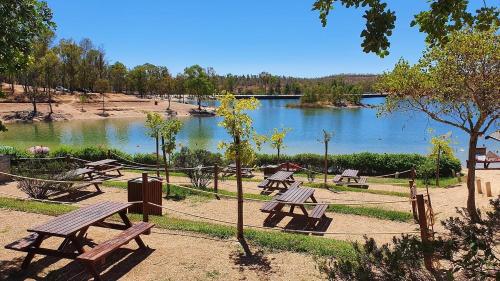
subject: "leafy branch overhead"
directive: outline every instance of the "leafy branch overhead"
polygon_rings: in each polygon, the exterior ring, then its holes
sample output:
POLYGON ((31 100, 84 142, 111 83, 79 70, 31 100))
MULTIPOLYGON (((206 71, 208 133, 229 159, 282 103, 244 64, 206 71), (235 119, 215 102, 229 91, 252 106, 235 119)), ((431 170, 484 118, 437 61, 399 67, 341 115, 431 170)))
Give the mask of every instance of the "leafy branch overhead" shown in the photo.
MULTIPOLYGON (((411 26, 418 26, 420 31, 426 33, 426 42, 432 46, 436 45, 440 45, 448 42, 450 32, 459 30, 467 26, 476 28, 483 31, 500 25, 500 8, 494 5, 489 7, 484 0, 484 6, 471 13, 468 8, 469 4, 469 0, 431 0, 429 9, 416 14, 413 21, 411 22, 411 26)), ((363 17, 366 21, 366 26, 360 35, 363 39, 362 46, 364 52, 368 53, 372 52, 382 57, 389 54, 390 43, 389 39, 395 26, 396 17, 396 13, 388 8, 387 4, 380 0, 316 0, 313 5, 313 10, 318 11, 321 22, 323 26, 327 25, 328 17, 337 2, 347 8, 366 8, 363 17)))

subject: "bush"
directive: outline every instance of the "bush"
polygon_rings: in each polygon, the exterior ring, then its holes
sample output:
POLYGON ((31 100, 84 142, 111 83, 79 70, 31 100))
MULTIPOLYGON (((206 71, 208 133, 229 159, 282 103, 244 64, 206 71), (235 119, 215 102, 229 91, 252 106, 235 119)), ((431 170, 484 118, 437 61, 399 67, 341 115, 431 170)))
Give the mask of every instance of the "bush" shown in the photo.
POLYGON ((487 212, 485 217, 481 215, 481 211, 478 209, 480 219, 477 223, 472 221, 466 209, 456 209, 460 217, 451 217, 441 223, 448 232, 442 237, 438 237, 428 246, 423 244, 418 236, 412 235, 402 235, 401 238, 393 237, 392 243, 378 246, 373 239, 365 238, 365 244, 354 243, 354 249, 356 254, 354 259, 340 259, 332 258, 325 260, 319 260, 319 269, 332 280, 452 280, 456 278, 460 280, 500 280, 500 259, 497 249, 500 243, 500 199, 490 200, 492 210, 487 212), (441 263, 440 271, 430 272, 423 267, 423 252, 432 250, 435 258, 441 263))
POLYGON ((185 147, 183 147, 179 153, 175 153, 173 159, 174 165, 178 167, 195 168, 186 170, 184 172, 190 179, 191 183, 198 188, 206 188, 209 184, 213 177, 213 169, 203 169, 200 167, 219 165, 223 163, 221 154, 216 153, 212 153, 208 151, 204 150, 191 150, 185 147))
MULTIPOLYGON (((76 176, 69 170, 76 168, 78 164, 61 160, 53 160, 49 161, 45 160, 29 160, 20 162, 15 167, 13 173, 19 175, 26 177, 40 179, 46 179, 63 181, 74 180, 76 176)), ((61 183, 47 182, 38 180, 26 179, 21 179, 18 183, 18 188, 32 198, 39 199, 47 199, 52 194, 58 191, 72 191, 72 185, 67 183, 61 183)))

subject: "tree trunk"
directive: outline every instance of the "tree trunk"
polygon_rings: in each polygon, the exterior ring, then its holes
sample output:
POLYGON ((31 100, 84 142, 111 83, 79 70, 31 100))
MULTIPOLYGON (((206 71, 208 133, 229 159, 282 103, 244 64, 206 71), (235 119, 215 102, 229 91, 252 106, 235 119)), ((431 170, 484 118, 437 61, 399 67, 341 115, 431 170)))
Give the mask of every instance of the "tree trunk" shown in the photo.
POLYGON ((277 161, 279 165, 280 163, 280 148, 277 148, 277 161))
POLYGON ((49 87, 48 90, 48 101, 50 113, 49 111, 49 117, 51 117, 53 113, 53 111, 51 99, 51 92, 49 87))
POLYGON ((201 111, 201 98, 202 97, 198 96, 198 110, 201 111))
POLYGON ((168 100, 168 106, 167 110, 170 110, 171 102, 171 97, 169 94, 167 98, 168 100))
POLYGON ((157 167, 156 172, 158 178, 160 175, 159 168, 160 170, 159 157, 159 138, 157 135, 155 139, 156 143, 156 169, 157 167))
POLYGON ((241 141, 238 135, 235 139, 236 150, 235 153, 236 175, 237 189, 237 215, 238 213, 237 220, 237 238, 244 250, 247 256, 251 256, 252 255, 248 246, 244 238, 243 227, 243 195, 242 180, 241 165, 240 152, 239 152, 241 141))
POLYGON ((328 153, 328 142, 325 142, 325 147, 324 164, 324 185, 326 189, 327 183, 327 179, 328 165, 328 161, 327 157, 328 153))
POLYGON ((467 186, 468 191, 467 204, 467 209, 473 222, 478 222, 479 218, 476 207, 475 200, 475 177, 476 155, 476 150, 478 138, 478 133, 473 132, 470 136, 469 145, 468 158, 468 162, 467 169, 468 167, 467 186))
POLYGON ((167 155, 165 150, 165 146, 164 137, 161 137, 162 151, 163 155, 163 159, 165 174, 167 186, 166 195, 167 199, 169 197, 170 193, 169 178, 169 174, 167 162, 167 155))

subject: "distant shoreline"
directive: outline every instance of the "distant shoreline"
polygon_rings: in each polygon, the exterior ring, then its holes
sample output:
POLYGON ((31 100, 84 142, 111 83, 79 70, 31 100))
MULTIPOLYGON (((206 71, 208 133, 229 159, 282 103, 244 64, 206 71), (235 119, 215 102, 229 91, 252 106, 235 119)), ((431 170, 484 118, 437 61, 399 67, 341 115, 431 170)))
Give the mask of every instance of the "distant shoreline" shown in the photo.
POLYGON ((290 103, 285 106, 288 108, 309 109, 329 109, 327 108, 334 109, 340 109, 344 108, 351 109, 363 108, 367 108, 371 107, 371 106, 363 104, 356 104, 358 105, 350 104, 335 105, 320 103, 298 103, 296 104, 290 103))

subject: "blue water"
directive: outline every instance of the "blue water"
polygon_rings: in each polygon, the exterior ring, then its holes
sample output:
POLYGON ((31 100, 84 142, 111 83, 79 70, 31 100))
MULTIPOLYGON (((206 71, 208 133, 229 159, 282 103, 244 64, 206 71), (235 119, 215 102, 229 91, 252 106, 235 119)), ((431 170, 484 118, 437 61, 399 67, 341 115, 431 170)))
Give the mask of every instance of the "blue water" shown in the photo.
MULTIPOLYGON (((368 151, 373 152, 406 152, 429 153, 430 129, 434 130, 433 135, 452 133, 453 146, 457 156, 463 161, 466 157, 468 142, 467 135, 460 130, 431 120, 421 113, 397 113, 377 118, 377 110, 372 108, 346 109, 298 109, 286 108, 286 104, 296 102, 292 100, 262 100, 261 108, 251 113, 256 131, 261 134, 270 134, 274 128, 288 127, 292 129, 285 139, 286 146, 282 151, 287 154, 308 153, 323 153, 323 145, 317 140, 322 136, 322 129, 335 133, 328 149, 330 153, 339 154, 368 151)), ((62 145, 105 145, 115 147, 130 152, 154 152, 154 140, 146 136, 143 119, 80 120, 49 123, 23 124, 10 124, 8 133, 0 133, 0 144, 21 147, 28 147, 34 145, 44 145, 55 147, 62 145)), ((227 140, 228 136, 223 129, 216 124, 221 120, 216 117, 191 117, 182 119, 184 126, 178 137, 179 146, 202 148, 217 151, 217 144, 222 140, 227 140)), ((480 144, 484 144, 491 150, 496 151, 500 150, 499 145, 493 141, 481 139, 480 144)), ((382 104, 384 98, 369 98, 362 102, 370 104, 382 104)), ((275 152, 268 146, 264 146, 262 152, 269 153, 275 152)))

